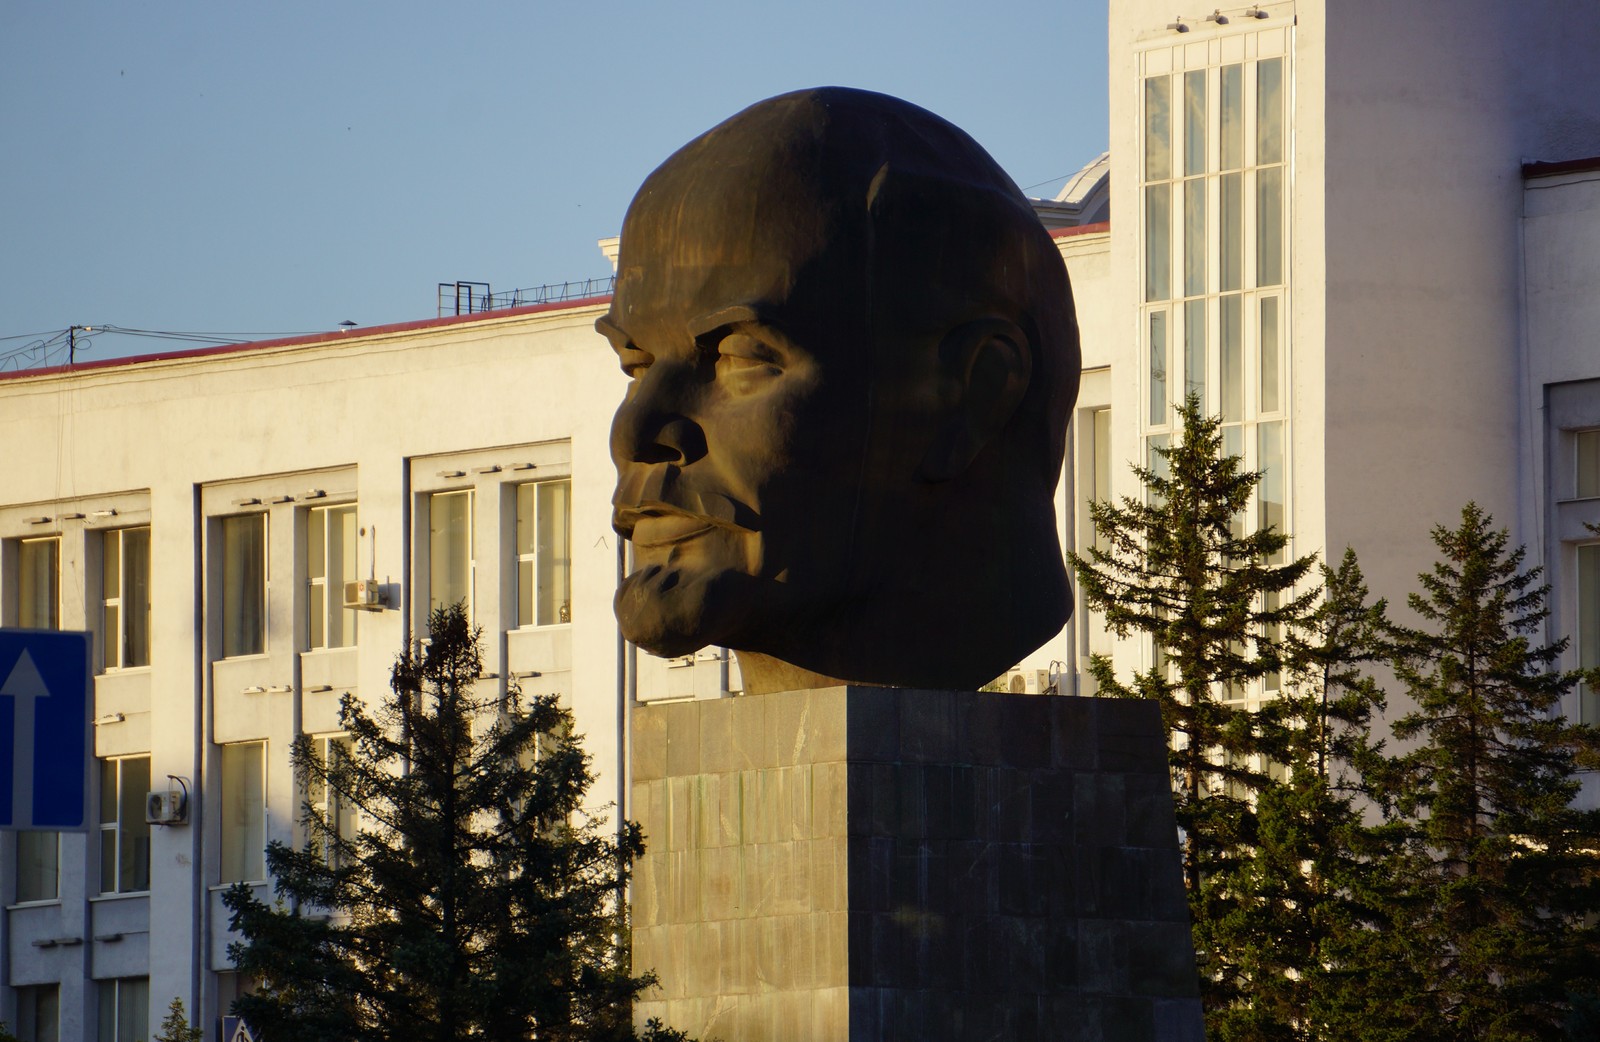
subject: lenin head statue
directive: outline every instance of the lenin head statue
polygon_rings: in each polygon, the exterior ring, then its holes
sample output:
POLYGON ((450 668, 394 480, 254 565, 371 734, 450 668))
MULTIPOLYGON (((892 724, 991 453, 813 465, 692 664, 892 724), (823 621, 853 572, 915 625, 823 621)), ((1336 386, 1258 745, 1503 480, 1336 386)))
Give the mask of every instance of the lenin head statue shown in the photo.
POLYGON ((992 679, 1060 630, 1072 608, 1056 521, 1055 496, 1081 366, 1076 321, 1063 259, 1015 184, 977 143, 952 123, 904 101, 861 90, 819 87, 755 103, 682 147, 646 179, 623 221, 615 296, 597 327, 610 341, 630 382, 614 419, 610 447, 618 472, 613 525, 633 545, 632 566, 615 599, 624 636, 658 655, 681 655, 710 644, 733 648, 751 693, 843 682, 970 689, 992 679))

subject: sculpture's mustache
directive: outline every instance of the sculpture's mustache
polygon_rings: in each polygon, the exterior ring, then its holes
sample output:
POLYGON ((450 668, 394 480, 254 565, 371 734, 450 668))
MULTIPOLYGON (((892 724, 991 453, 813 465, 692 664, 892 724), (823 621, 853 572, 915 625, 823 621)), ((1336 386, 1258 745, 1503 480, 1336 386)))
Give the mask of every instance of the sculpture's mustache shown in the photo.
POLYGON ((759 515, 755 509, 724 493, 701 487, 698 481, 685 480, 681 467, 669 464, 639 465, 628 466, 620 475, 613 499, 613 529, 625 538, 631 538, 635 526, 642 518, 673 514, 690 516, 716 526, 754 531, 759 528, 759 515))

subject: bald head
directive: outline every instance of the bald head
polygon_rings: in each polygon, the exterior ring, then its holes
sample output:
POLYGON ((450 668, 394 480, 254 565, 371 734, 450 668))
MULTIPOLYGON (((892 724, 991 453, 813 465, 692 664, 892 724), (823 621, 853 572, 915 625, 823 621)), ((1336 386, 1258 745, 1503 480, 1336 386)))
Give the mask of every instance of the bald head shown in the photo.
POLYGON ((740 650, 748 683, 768 656, 832 679, 971 687, 999 673, 1061 626, 1069 609, 1052 503, 1079 369, 1075 322, 1062 259, 1013 182, 966 133, 923 109, 884 95, 825 87, 777 97, 748 108, 681 148, 644 182, 624 221, 616 295, 600 323, 633 380, 614 424, 612 450, 619 469, 616 524, 641 562, 617 597, 624 632, 643 646, 670 655, 715 642, 740 650), (1014 635, 987 637, 969 612, 988 612, 1014 635), (952 657, 947 628, 958 625, 969 647, 952 657))

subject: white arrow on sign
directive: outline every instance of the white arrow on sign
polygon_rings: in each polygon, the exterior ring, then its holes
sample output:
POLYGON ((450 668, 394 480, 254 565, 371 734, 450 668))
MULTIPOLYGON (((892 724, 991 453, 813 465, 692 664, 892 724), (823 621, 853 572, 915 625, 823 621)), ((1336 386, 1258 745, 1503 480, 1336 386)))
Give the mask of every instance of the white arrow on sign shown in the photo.
POLYGON ((25 647, 5 681, 0 684, 0 696, 14 697, 14 751, 12 789, 12 825, 32 824, 32 799, 35 744, 35 699, 51 695, 29 653, 25 647))

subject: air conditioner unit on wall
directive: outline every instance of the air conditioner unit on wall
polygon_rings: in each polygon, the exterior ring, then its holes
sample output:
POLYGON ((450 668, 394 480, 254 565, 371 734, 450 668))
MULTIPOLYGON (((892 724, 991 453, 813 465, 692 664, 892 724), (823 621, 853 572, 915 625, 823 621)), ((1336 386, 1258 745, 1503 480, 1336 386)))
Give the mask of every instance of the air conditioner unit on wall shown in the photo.
POLYGON ((1007 688, 1011 693, 1042 694, 1051 694, 1056 693, 1049 670, 1033 669, 1015 669, 1008 672, 1007 688))
POLYGON ((145 819, 147 824, 170 825, 187 824, 187 794, 178 790, 148 791, 146 799, 145 819))
POLYGON ((350 609, 372 611, 381 611, 386 606, 381 585, 374 579, 361 579, 343 583, 343 608, 350 609))

